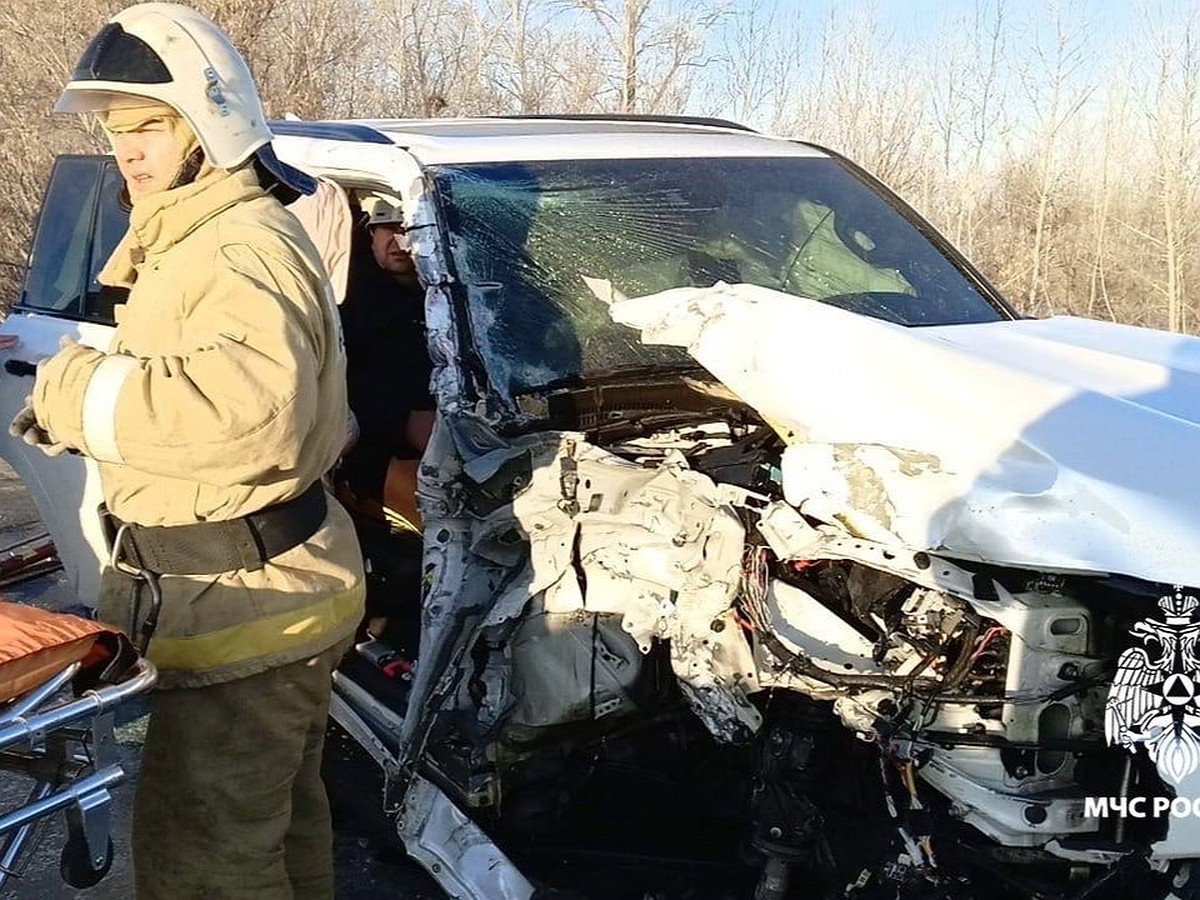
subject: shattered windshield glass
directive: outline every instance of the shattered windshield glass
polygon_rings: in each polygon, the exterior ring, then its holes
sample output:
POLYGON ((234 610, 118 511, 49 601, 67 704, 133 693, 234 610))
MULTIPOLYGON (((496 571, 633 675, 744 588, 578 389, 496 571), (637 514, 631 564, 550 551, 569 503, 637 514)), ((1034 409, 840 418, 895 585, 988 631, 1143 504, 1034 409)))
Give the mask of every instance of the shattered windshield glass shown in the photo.
POLYGON ((672 288, 742 282, 766 287, 904 325, 937 325, 991 321, 1006 317, 909 221, 836 159, 801 157, 759 157, 541 161, 444 166, 433 171, 450 229, 455 268, 468 289, 473 338, 497 388, 511 396, 567 377, 632 366, 685 364, 690 358, 679 348, 643 346, 634 330, 614 323, 588 281, 607 281, 624 296, 639 296, 672 288))

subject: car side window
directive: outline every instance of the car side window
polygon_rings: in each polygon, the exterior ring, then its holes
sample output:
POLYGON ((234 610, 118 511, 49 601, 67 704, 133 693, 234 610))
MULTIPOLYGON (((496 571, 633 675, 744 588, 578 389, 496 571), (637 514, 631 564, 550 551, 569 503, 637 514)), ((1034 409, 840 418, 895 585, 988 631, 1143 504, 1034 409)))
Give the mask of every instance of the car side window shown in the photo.
POLYGON ((121 180, 112 161, 106 157, 62 156, 54 164, 38 221, 29 268, 19 306, 65 317, 112 323, 112 306, 124 298, 95 282, 95 276, 124 232, 127 216, 120 208, 118 200, 121 180))
POLYGON ((114 162, 108 159, 104 167, 100 187, 95 226, 92 237, 89 270, 89 279, 85 300, 84 315, 87 319, 111 324, 114 320, 113 308, 127 299, 128 289, 101 285, 97 280, 97 276, 127 230, 129 219, 129 212, 121 206, 120 195, 124 182, 114 162))

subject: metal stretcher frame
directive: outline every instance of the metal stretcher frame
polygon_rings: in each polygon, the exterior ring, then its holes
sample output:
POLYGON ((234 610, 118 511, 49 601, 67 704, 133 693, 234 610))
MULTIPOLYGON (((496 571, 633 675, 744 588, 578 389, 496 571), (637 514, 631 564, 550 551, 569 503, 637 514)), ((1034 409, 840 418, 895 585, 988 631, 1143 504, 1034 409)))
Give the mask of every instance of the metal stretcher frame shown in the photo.
POLYGON ((76 698, 61 696, 81 667, 78 662, 64 668, 44 682, 0 708, 0 771, 19 772, 35 780, 25 805, 0 814, 0 837, 5 838, 0 854, 0 890, 17 872, 22 855, 29 845, 39 821, 60 811, 66 812, 68 835, 60 869, 65 880, 78 888, 96 884, 110 868, 113 850, 110 834, 112 797, 108 790, 129 777, 118 758, 113 727, 113 708, 153 687, 158 675, 152 663, 141 658, 121 682, 88 690, 76 698))

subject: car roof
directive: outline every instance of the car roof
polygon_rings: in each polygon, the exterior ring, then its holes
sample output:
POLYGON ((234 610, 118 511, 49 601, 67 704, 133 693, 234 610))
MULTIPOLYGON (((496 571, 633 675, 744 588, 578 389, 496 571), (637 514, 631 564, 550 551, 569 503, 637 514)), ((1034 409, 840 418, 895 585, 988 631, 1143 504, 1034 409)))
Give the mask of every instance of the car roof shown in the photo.
POLYGON ((518 116, 504 117, 417 119, 382 119, 309 122, 292 120, 271 123, 272 130, 279 136, 394 144, 408 151, 425 165, 564 159, 695 157, 823 157, 829 154, 813 146, 755 132, 734 123, 719 120, 679 117, 518 116))

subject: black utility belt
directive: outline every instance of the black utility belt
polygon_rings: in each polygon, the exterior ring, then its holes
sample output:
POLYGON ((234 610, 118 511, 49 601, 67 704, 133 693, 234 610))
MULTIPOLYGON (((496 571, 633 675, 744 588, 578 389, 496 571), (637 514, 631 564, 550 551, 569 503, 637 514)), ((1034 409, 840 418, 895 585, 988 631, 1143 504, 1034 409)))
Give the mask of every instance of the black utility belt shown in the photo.
POLYGON ((327 512, 326 494, 320 480, 296 497, 236 519, 171 526, 146 526, 124 522, 102 509, 102 515, 114 563, 120 568, 130 568, 158 575, 212 575, 239 570, 258 571, 269 560, 305 542, 321 527, 327 512))

